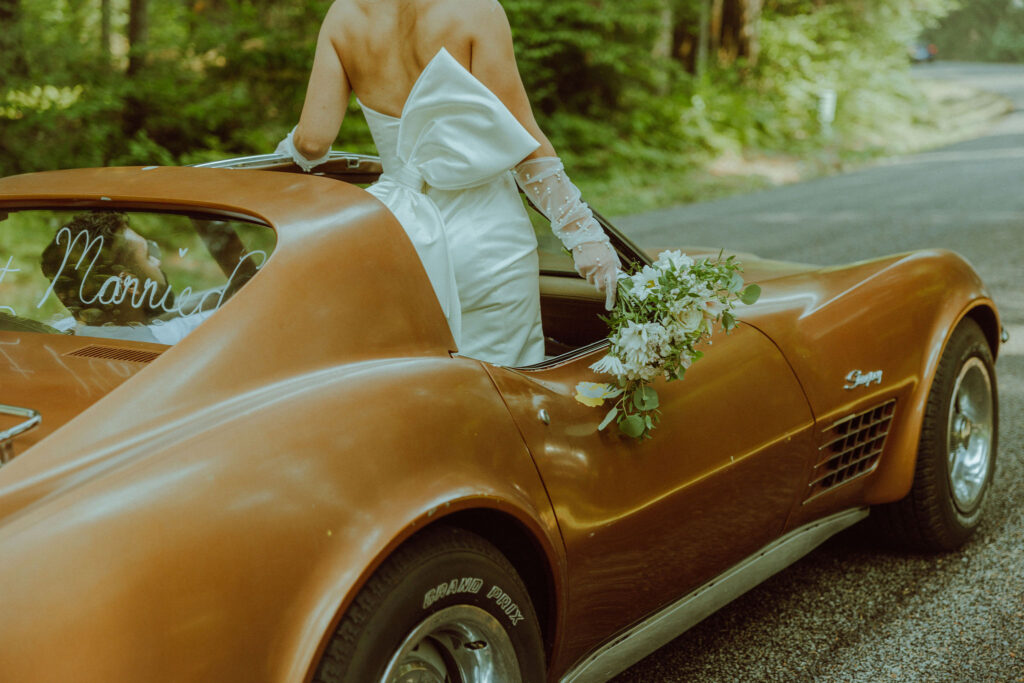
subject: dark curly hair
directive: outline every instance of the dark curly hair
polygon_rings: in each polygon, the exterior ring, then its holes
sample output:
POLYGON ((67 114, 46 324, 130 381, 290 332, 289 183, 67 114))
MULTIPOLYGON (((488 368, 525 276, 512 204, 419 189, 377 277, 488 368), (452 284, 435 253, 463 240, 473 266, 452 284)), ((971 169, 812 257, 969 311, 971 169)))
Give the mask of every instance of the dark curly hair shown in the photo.
POLYGON ((53 291, 75 319, 89 325, 124 324, 135 320, 140 309, 148 318, 163 312, 148 306, 133 310, 127 301, 119 305, 85 304, 81 298, 94 299, 105 282, 112 277, 116 278, 123 272, 134 272, 125 248, 125 230, 130 225, 125 213, 113 211, 93 211, 77 215, 59 230, 41 255, 40 266, 45 276, 53 282, 53 291), (97 243, 100 247, 96 253, 97 243))

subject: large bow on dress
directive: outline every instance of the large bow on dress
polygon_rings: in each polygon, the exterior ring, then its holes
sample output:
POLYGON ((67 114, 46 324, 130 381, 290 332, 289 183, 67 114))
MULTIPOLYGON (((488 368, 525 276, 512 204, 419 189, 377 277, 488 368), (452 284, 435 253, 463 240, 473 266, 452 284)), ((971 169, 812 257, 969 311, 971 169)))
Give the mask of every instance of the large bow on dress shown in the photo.
MULTIPOLYGON (((539 143, 531 136, 499 99, 442 47, 424 69, 412 87, 399 119, 382 114, 362 105, 377 144, 383 167, 381 179, 369 190, 390 208, 408 234, 417 250, 458 345, 461 334, 460 306, 442 217, 436 205, 425 193, 428 187, 443 190, 461 190, 484 184, 504 173, 538 147, 539 143)), ((486 226, 482 224, 479 235, 480 240, 488 239, 486 226)))

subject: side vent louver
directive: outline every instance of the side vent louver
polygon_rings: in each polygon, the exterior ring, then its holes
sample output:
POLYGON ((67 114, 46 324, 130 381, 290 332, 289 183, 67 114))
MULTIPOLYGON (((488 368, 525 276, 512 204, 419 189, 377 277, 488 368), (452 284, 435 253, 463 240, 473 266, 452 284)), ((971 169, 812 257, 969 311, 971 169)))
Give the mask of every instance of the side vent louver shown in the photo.
POLYGON ((895 400, 891 400, 873 408, 842 418, 823 430, 819 456, 805 502, 810 500, 854 479, 871 473, 878 465, 893 419, 895 400))
POLYGON ((65 354, 66 356, 92 358, 139 363, 148 363, 159 357, 160 353, 135 349, 131 349, 94 345, 90 345, 65 354))

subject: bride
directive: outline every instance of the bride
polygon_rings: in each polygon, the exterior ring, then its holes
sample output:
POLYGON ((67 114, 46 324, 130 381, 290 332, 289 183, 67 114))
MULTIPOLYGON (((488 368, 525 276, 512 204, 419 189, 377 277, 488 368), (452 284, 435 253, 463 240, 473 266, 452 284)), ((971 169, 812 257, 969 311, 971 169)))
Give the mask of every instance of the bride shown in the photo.
POLYGON ((342 124, 350 94, 356 93, 382 160, 383 176, 368 190, 390 208, 414 243, 449 324, 461 355, 517 367, 542 361, 545 352, 540 313, 537 242, 515 183, 551 222, 553 231, 571 252, 577 272, 604 294, 609 310, 614 300, 618 258, 534 117, 516 65, 508 19, 497 0, 336 0, 322 23, 305 101, 298 125, 278 146, 278 152, 291 157, 306 171, 325 161, 342 124))

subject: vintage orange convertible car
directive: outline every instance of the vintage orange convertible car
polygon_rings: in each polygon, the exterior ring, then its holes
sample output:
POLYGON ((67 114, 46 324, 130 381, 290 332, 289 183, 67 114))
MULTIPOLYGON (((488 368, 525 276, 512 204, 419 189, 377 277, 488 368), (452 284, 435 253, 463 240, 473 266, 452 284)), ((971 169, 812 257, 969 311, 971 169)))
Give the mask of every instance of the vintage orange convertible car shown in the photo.
MULTIPOLYGON (((387 209, 359 187, 381 171, 374 158, 336 153, 319 177, 300 175, 276 156, 222 163, 220 168, 108 168, 52 172, 0 178, 0 679, 7 681, 604 681, 839 531, 863 519, 907 547, 944 550, 964 543, 978 522, 994 471, 997 424, 995 361, 1002 333, 997 310, 976 273, 956 254, 928 250, 827 269, 744 257, 746 279, 763 287, 761 301, 740 311, 740 327, 717 338, 683 381, 659 385, 662 419, 651 440, 637 441, 597 426, 604 413, 573 400, 577 382, 602 380, 588 366, 606 352, 602 300, 555 252, 542 255, 542 302, 549 359, 532 367, 499 367, 459 355, 415 250, 387 209)), ((616 232, 612 240, 625 261, 647 262, 650 257, 616 232)))

